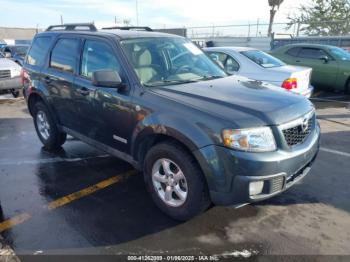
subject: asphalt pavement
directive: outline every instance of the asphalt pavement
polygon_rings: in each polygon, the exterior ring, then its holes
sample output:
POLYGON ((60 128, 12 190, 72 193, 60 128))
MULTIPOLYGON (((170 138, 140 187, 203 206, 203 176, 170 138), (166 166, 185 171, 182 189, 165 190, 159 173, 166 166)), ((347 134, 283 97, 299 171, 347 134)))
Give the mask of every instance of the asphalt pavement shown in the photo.
POLYGON ((321 150, 310 174, 301 182, 282 194, 270 200, 236 209, 227 207, 213 207, 203 214, 185 223, 180 223, 171 219, 158 210, 152 201, 144 186, 142 175, 136 172, 129 164, 108 155, 70 137, 60 151, 54 153, 45 151, 38 139, 23 99, 4 99, 0 104, 0 233, 3 238, 2 242, 12 248, 17 255, 34 254, 109 254, 198 255, 204 254, 225 257, 265 255, 350 255, 350 116, 349 103, 338 102, 343 100, 330 98, 331 101, 315 101, 319 120, 322 129, 321 150))

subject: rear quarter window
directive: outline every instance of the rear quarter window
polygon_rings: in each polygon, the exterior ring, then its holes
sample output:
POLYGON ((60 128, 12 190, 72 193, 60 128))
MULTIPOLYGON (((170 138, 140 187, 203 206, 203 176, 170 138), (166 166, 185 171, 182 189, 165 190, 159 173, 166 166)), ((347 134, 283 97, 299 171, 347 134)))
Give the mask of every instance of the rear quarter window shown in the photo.
POLYGON ((41 66, 44 64, 46 55, 49 50, 50 47, 52 42, 52 37, 48 36, 41 36, 43 37, 39 37, 35 38, 27 56, 26 63, 30 65, 37 66, 41 66))

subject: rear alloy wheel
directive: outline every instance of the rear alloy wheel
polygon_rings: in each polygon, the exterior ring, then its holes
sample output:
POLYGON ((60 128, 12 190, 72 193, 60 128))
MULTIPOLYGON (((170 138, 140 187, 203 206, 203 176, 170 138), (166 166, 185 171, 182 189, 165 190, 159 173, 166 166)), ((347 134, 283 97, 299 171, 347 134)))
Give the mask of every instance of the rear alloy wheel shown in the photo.
POLYGON ((173 141, 158 143, 148 151, 144 160, 144 177, 147 188, 150 193, 155 204, 165 213, 174 219, 183 221, 191 218, 199 214, 208 208, 211 203, 207 183, 199 165, 191 154, 181 145, 173 141))
POLYGON ((39 138, 47 150, 51 150, 53 151, 59 149, 66 140, 66 133, 62 132, 58 129, 57 125, 46 106, 46 105, 38 101, 34 106, 33 118, 36 131, 39 138))

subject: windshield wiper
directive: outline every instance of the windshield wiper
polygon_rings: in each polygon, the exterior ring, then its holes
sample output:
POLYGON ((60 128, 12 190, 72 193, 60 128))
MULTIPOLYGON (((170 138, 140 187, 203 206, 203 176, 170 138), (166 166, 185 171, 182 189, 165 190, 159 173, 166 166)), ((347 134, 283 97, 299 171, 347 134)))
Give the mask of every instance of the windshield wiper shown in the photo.
POLYGON ((209 75, 204 75, 204 76, 198 79, 195 80, 210 80, 222 78, 225 76, 214 75, 208 76, 209 75))
POLYGON ((193 83, 198 81, 196 80, 161 80, 159 81, 155 81, 151 83, 145 84, 144 85, 144 86, 149 87, 154 87, 166 85, 174 85, 188 83, 193 83))

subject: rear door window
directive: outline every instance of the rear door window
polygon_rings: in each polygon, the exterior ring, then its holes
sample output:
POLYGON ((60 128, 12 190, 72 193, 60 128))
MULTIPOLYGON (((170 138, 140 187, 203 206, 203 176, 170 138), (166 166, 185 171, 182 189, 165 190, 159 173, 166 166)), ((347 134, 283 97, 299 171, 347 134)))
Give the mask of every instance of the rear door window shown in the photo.
POLYGON ((80 41, 79 39, 67 38, 62 38, 57 41, 57 42, 51 53, 50 66, 52 68, 66 72, 73 73, 76 66, 77 57, 80 41))
POLYGON ((324 51, 318 48, 302 48, 300 51, 298 56, 302 58, 313 59, 320 59, 320 57, 328 55, 324 52, 324 51))
POLYGON ((301 48, 299 47, 294 47, 292 48, 288 50, 287 50, 286 54, 290 55, 291 56, 297 57, 301 48))
POLYGON ((117 71, 120 75, 120 64, 117 59, 111 47, 106 43, 101 41, 91 40, 86 40, 83 51, 82 58, 80 74, 84 77, 91 79, 93 72, 103 70, 108 70, 117 71))
POLYGON ((52 42, 52 37, 48 36, 43 36, 41 37, 36 37, 33 42, 32 46, 27 56, 27 58, 26 62, 30 65, 37 66, 41 66, 45 63, 45 59, 46 55, 48 52, 52 42))

